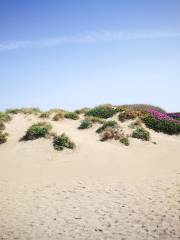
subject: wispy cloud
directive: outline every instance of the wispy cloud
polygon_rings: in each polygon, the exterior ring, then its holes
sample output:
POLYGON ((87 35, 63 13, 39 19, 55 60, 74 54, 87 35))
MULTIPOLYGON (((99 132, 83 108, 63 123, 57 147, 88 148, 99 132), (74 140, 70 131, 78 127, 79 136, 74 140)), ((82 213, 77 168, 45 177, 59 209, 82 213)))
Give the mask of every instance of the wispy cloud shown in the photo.
POLYGON ((19 49, 24 48, 34 48, 52 46, 56 46, 64 44, 90 44, 104 42, 120 41, 129 40, 153 39, 177 38, 180 38, 180 32, 170 31, 158 31, 144 32, 138 31, 140 32, 128 31, 101 31, 97 32, 89 32, 71 35, 67 35, 54 38, 43 39, 35 40, 15 41, 7 42, 0 42, 0 51, 7 50, 19 49))

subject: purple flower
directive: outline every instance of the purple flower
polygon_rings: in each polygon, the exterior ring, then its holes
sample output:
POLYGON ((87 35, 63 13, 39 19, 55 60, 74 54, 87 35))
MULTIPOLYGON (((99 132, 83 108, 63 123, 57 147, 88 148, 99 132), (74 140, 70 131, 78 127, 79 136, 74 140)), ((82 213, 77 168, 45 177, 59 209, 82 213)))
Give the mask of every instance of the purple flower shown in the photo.
MULTIPOLYGON (((174 119, 173 116, 174 118, 174 113, 164 114, 166 113, 161 113, 156 110, 152 109, 149 110, 149 111, 152 116, 156 119, 160 120, 164 120, 178 123, 180 124, 180 121, 174 119)), ((177 114, 180 118, 180 113, 176 114, 177 117, 177 114)))

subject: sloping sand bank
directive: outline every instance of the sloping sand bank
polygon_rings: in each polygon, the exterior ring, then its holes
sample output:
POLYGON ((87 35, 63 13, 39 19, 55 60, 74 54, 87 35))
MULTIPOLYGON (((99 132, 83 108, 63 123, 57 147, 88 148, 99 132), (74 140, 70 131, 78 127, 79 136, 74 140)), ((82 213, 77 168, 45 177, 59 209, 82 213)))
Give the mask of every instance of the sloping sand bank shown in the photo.
POLYGON ((131 145, 126 147, 116 142, 100 142, 98 136, 95 132, 98 125, 86 130, 78 130, 79 121, 65 120, 58 122, 52 122, 55 131, 59 133, 66 132, 77 145, 76 151, 56 152, 53 148, 51 139, 43 139, 26 142, 18 141, 33 122, 41 121, 35 117, 18 115, 7 125, 7 130, 10 134, 8 142, 0 146, 0 240, 21 239, 19 240, 74 239, 82 240, 87 239, 114 239, 123 240, 160 239, 165 240, 180 239, 180 137, 155 133, 151 131, 152 140, 157 141, 156 145, 150 142, 146 143, 139 140, 131 139, 131 145))

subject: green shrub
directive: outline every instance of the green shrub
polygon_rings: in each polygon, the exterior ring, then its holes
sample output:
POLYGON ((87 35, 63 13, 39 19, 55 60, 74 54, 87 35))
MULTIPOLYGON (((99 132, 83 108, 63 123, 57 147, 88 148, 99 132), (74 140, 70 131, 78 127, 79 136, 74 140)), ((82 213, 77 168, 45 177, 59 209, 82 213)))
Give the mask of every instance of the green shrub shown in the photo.
POLYGON ((49 117, 51 113, 52 112, 47 111, 46 112, 42 112, 39 117, 42 118, 49 118, 49 117))
POLYGON ((120 140, 120 142, 126 146, 129 146, 130 145, 128 137, 122 137, 120 140))
POLYGON ((24 114, 32 114, 36 115, 42 112, 41 111, 39 108, 21 108, 19 109, 8 109, 7 108, 6 113, 15 114, 21 113, 24 114))
POLYGON ((0 112, 0 121, 3 122, 7 122, 11 120, 12 119, 10 115, 8 113, 0 112))
POLYGON ((82 119, 80 126, 77 128, 81 129, 85 129, 93 127, 92 126, 92 122, 90 120, 86 119, 84 119, 83 121, 82 119))
POLYGON ((118 127, 118 123, 117 122, 112 120, 113 121, 108 121, 104 122, 102 126, 97 129, 96 132, 99 133, 103 132, 107 127, 116 128, 118 127))
POLYGON ((53 118, 53 121, 58 121, 64 119, 64 113, 63 112, 59 112, 55 114, 53 118))
POLYGON ((106 119, 112 117, 116 112, 117 114, 117 112, 116 108, 113 107, 109 105, 101 105, 89 110, 85 115, 88 116, 92 116, 106 119))
POLYGON ((83 108, 75 110, 75 113, 80 114, 84 114, 91 109, 86 107, 84 108, 83 108))
POLYGON ((69 119, 78 120, 79 119, 79 115, 77 113, 73 112, 66 112, 64 116, 64 117, 69 119))
POLYGON ((133 131, 132 136, 134 138, 140 139, 144 141, 149 141, 150 137, 150 134, 147 130, 142 127, 139 127, 133 131))
POLYGON ((64 133, 59 136, 55 136, 53 140, 53 145, 55 149, 59 151, 65 149, 63 148, 73 149, 75 148, 75 144, 69 139, 69 137, 64 133))
POLYGON ((164 120, 160 120, 156 119, 150 115, 145 117, 144 116, 143 121, 147 127, 156 131, 157 132, 161 132, 171 135, 176 135, 180 134, 180 124, 172 121, 164 120))
POLYGON ((26 115, 27 114, 28 115, 32 114, 36 115, 42 112, 41 111, 39 108, 22 108, 20 109, 21 113, 22 113, 26 115))
POLYGON ((98 117, 88 116, 85 117, 87 118, 84 118, 92 122, 93 123, 98 123, 103 124, 106 120, 98 117))
POLYGON ((7 138, 8 134, 6 133, 4 133, 0 131, 0 144, 2 144, 6 142, 7 140, 7 138))
POLYGON ((32 140, 44 137, 47 137, 49 135, 50 131, 52 128, 51 124, 44 122, 39 122, 41 123, 34 124, 28 129, 25 135, 21 140, 32 140))
POLYGON ((130 105, 126 104, 128 105, 119 105, 118 107, 123 109, 124 107, 124 110, 128 110, 139 111, 143 111, 147 112, 151 109, 157 110, 158 111, 162 113, 166 113, 167 112, 163 109, 157 106, 155 106, 148 104, 128 104, 130 105))
POLYGON ((6 113, 13 114, 17 114, 22 112, 21 109, 8 109, 7 108, 6 113))
POLYGON ((4 130, 5 128, 5 126, 3 122, 1 120, 0 123, 0 131, 4 130))

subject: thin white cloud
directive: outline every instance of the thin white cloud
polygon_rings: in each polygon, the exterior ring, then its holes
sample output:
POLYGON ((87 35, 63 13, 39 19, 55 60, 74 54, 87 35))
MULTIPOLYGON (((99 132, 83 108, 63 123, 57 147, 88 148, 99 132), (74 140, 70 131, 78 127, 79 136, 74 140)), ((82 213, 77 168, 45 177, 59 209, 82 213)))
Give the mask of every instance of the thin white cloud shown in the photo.
POLYGON ((101 31, 97 32, 91 32, 78 34, 61 36, 59 37, 46 39, 34 40, 17 41, 7 42, 1 42, 0 45, 0 51, 7 50, 19 49, 24 48, 33 48, 51 46, 56 46, 64 44, 88 44, 104 42, 120 41, 127 40, 132 40, 151 39, 155 39, 176 38, 180 38, 180 32, 168 31, 141 32, 125 31, 101 31))

